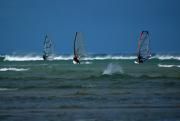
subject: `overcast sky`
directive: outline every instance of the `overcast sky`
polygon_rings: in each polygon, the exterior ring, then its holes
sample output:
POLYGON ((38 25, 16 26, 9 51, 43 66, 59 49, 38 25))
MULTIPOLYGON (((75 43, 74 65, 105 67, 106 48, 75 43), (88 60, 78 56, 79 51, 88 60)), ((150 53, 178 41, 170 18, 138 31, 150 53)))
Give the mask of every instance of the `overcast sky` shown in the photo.
POLYGON ((55 46, 55 50, 57 54, 66 53, 72 53, 74 36, 75 32, 78 31, 82 32, 88 53, 135 53, 137 46, 137 40, 141 31, 144 30, 148 30, 151 38, 151 46, 152 52, 180 52, 180 0, 0 0, 0 54, 5 54, 17 52, 18 53, 42 53, 42 45, 46 32, 53 41, 55 46))

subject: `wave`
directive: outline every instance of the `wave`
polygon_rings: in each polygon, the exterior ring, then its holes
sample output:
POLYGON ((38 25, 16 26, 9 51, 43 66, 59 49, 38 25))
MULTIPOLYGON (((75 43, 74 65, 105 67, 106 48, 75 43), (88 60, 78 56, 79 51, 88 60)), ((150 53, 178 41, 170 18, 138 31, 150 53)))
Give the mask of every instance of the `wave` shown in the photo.
MULTIPOLYGON (((81 58, 81 60, 87 61, 98 60, 133 60, 137 58, 136 55, 102 55, 98 54, 96 55, 90 55, 86 57, 81 58)), ((2 56, 2 55, 0 56, 5 59, 2 60, 7 61, 39 61, 43 60, 42 56, 40 55, 34 55, 28 54, 26 55, 8 55, 2 56)), ((153 56, 152 55, 151 59, 168 60, 174 59, 175 60, 180 60, 180 55, 160 55, 158 54, 153 56)), ((71 60, 73 59, 73 55, 52 55, 51 58, 51 60, 71 60)))
POLYGON ((156 74, 158 75, 152 74, 137 74, 139 75, 134 74, 122 73, 124 74, 118 73, 109 74, 105 74, 101 73, 103 74, 96 76, 98 75, 91 76, 80 80, 103 80, 107 81, 108 80, 117 81, 121 81, 128 80, 127 83, 129 83, 133 81, 140 80, 144 80, 142 81, 147 80, 147 81, 150 80, 161 80, 161 79, 165 80, 178 79, 179 81, 180 77, 179 75, 170 75, 156 74))
POLYGON ((100 56, 88 57, 87 57, 82 60, 131 60, 136 59, 136 56, 130 56, 126 55, 128 56, 118 55, 108 55, 104 56, 100 56))
MULTIPOLYGON (((27 80, 35 81, 36 84, 36 81, 50 82, 48 81, 52 80, 56 82, 49 85, 42 85, 42 88, 44 88, 47 86, 48 88, 52 87, 61 88, 89 88, 97 86, 95 85, 91 85, 91 81, 124 81, 128 80, 129 83, 129 81, 140 80, 157 80, 161 79, 166 80, 171 80, 175 79, 179 80, 180 79, 180 75, 176 74, 177 75, 157 74, 137 74, 116 72, 114 73, 108 72, 103 74, 103 72, 102 72, 98 74, 92 74, 88 75, 84 74, 78 74, 80 73, 71 76, 67 75, 63 76, 60 75, 56 76, 48 76, 50 75, 44 76, 22 76, 2 76, 1 75, 0 80, 18 80, 29 81, 27 80), (81 81, 86 81, 82 83, 80 83, 78 82, 81 81), (63 83, 65 84, 60 84, 63 83), (87 80, 87 84, 86 82, 87 80)), ((22 88, 20 84, 18 87, 14 87, 19 89, 21 88, 25 89, 30 88, 40 88, 40 85, 30 85, 22 88)), ((5 87, 7 88, 11 88, 12 86, 12 85, 9 87, 5 87)))
POLYGON ((5 55, 4 61, 33 61, 42 60, 44 59, 40 56, 24 55, 25 56, 21 55, 5 55))
MULTIPOLYGON (((129 60, 137 58, 135 57, 137 56, 132 56, 116 55, 91 55, 93 56, 89 56, 81 58, 81 60, 87 61, 90 60, 88 61, 93 60, 129 60)), ((36 61, 43 60, 42 56, 36 55, 5 55, 4 57, 4 61, 36 61)), ((73 59, 73 55, 55 55, 51 57, 51 60, 71 60, 73 59)))
POLYGON ((86 65, 91 64, 93 63, 89 61, 84 61, 86 62, 81 62, 81 64, 88 64, 86 65))
POLYGON ((22 68, 0 68, 0 71, 26 71, 30 69, 28 68, 26 69, 22 68))
POLYGON ((158 67, 163 67, 167 68, 176 67, 180 68, 180 65, 168 65, 162 64, 158 64, 158 67))
POLYGON ((180 56, 176 55, 156 55, 152 57, 152 59, 155 58, 161 60, 169 60, 173 59, 176 60, 180 60, 180 56))

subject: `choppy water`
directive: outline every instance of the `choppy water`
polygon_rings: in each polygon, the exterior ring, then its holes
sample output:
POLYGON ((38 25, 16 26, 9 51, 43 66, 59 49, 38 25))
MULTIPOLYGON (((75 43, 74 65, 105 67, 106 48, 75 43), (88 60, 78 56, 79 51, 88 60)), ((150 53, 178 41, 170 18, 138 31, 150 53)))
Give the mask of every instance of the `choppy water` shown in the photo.
POLYGON ((25 120, 50 121, 58 121, 56 120, 65 121, 179 121, 180 119, 180 55, 156 55, 154 56, 144 64, 134 64, 135 55, 96 55, 85 58, 80 65, 74 65, 71 60, 72 56, 68 55, 60 56, 55 56, 53 61, 43 61, 41 56, 35 55, 16 56, 14 55, 4 55, 5 58, 0 61, 0 120, 5 121, 21 121, 25 120))

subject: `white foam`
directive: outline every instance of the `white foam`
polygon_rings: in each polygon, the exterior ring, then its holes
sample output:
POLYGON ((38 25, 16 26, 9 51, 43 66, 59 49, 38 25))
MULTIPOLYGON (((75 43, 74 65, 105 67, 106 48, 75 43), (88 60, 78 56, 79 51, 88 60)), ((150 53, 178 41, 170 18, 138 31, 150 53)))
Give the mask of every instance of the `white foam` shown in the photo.
POLYGON ((169 68, 175 66, 173 65, 166 65, 158 64, 158 67, 164 67, 169 68))
POLYGON ((54 60, 72 60, 73 59, 73 55, 69 55, 65 56, 66 55, 59 55, 61 56, 56 56, 55 55, 54 60))
POLYGON ((180 65, 168 65, 162 64, 158 64, 158 67, 165 67, 165 68, 178 67, 179 69, 180 65))
MULTIPOLYGON (((133 60, 137 58, 136 55, 92 55, 88 56, 80 59, 83 60, 87 61, 94 60, 133 60)), ((26 55, 5 55, 4 61, 32 61, 43 60, 42 56, 40 55, 33 55, 30 54, 26 55)), ((153 59, 156 58, 154 59, 165 60, 169 60, 171 59, 180 60, 180 56, 168 55, 157 55, 153 56, 149 59, 153 59)), ((53 55, 49 58, 51 58, 51 60, 71 60, 73 59, 73 55, 53 55)))
MULTIPOLYGON (((96 55, 98 56, 89 56, 81 58, 81 60, 86 60, 84 61, 91 60, 105 60, 109 59, 118 60, 127 60, 134 59, 137 57, 135 56, 131 56, 115 55, 110 55, 102 56, 98 55, 100 56, 96 55)), ((5 55, 4 61, 32 61, 43 60, 42 56, 36 55, 37 56, 33 55, 5 55)), ((52 61, 53 60, 71 60, 73 59, 73 55, 54 55, 50 57, 52 61)))
POLYGON ((28 68, 26 69, 22 68, 0 68, 0 71, 26 71, 30 69, 28 68))
POLYGON ((44 59, 40 56, 36 56, 28 55, 21 56, 15 55, 17 56, 13 55, 5 55, 4 61, 31 61, 42 60, 44 59))
POLYGON ((129 60, 134 59, 137 57, 135 56, 129 56, 115 55, 117 56, 113 55, 109 55, 105 56, 100 56, 90 57, 86 57, 82 60, 106 60, 110 59, 113 60, 111 59, 116 60, 129 60))
POLYGON ((104 70, 103 74, 106 75, 111 75, 117 73, 122 73, 120 74, 124 73, 124 72, 121 66, 117 64, 109 63, 111 64, 108 64, 107 68, 104 70))
POLYGON ((88 64, 86 65, 91 64, 93 63, 89 61, 84 61, 80 63, 83 64, 88 64))
POLYGON ((170 60, 171 59, 180 60, 180 56, 166 55, 156 55, 153 57, 151 58, 156 58, 162 60, 170 60))

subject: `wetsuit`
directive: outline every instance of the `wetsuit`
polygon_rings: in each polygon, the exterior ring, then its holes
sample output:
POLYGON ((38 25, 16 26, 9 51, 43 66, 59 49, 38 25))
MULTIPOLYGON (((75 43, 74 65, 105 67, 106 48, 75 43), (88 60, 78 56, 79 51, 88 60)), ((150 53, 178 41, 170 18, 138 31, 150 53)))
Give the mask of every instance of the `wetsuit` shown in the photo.
POLYGON ((138 63, 143 63, 142 57, 139 55, 138 56, 138 63))
POLYGON ((43 59, 46 60, 47 60, 47 55, 43 55, 43 59))
POLYGON ((78 56, 74 56, 73 60, 77 63, 80 64, 80 62, 77 57, 78 56))

